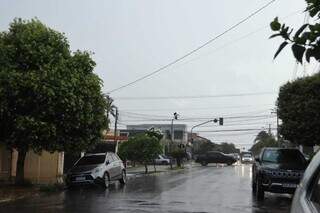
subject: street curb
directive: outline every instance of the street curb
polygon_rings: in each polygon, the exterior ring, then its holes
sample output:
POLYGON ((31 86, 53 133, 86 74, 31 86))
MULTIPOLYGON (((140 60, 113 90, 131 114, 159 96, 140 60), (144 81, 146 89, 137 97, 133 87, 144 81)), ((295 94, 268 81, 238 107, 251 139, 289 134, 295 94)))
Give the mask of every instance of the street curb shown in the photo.
POLYGON ((185 171, 185 170, 190 168, 186 167, 183 167, 185 168, 177 169, 169 169, 165 171, 160 171, 148 173, 147 174, 143 172, 133 173, 127 173, 127 176, 128 180, 140 177, 149 176, 162 175, 170 173, 177 172, 185 171))

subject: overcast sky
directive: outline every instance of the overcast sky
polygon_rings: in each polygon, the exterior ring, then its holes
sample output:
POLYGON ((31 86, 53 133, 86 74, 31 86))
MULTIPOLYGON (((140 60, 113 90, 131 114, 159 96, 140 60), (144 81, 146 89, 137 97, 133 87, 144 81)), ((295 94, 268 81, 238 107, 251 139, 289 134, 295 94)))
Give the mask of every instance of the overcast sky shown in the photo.
MULTIPOLYGON (((292 26, 300 26, 304 21, 305 0, 278 0, 250 20, 181 62, 149 78, 111 94, 120 111, 120 124, 123 129, 125 124, 148 123, 168 123, 167 119, 171 119, 174 112, 178 112, 181 118, 175 123, 186 123, 189 129, 196 124, 217 117, 225 117, 225 126, 219 127, 215 124, 209 124, 204 127, 195 129, 195 132, 202 131, 237 129, 259 129, 271 127, 276 128, 276 118, 270 113, 274 106, 279 86, 294 78, 295 62, 288 48, 273 62, 273 56, 282 39, 267 39, 272 33, 268 26, 275 16, 292 26), (185 96, 209 96, 242 94, 257 93, 259 95, 243 96, 189 98, 185 96), (138 99, 136 97, 162 97, 162 99, 138 99)), ((8 30, 8 24, 16 17, 27 19, 36 17, 51 28, 64 32, 70 43, 72 50, 88 50, 94 53, 93 57, 97 64, 95 71, 104 81, 104 92, 108 92, 155 70, 169 63, 201 45, 266 4, 269 0, 131 0, 124 1, 120 0, 67 0, 1 0, 0 9, 0 31, 8 30)), ((208 138, 215 142, 226 141, 249 147, 259 130, 245 132, 199 132, 200 135, 208 138)), ((317 65, 313 64, 305 67, 308 74, 315 71, 317 65)), ((303 67, 299 66, 297 70, 297 76, 303 76, 303 67)))

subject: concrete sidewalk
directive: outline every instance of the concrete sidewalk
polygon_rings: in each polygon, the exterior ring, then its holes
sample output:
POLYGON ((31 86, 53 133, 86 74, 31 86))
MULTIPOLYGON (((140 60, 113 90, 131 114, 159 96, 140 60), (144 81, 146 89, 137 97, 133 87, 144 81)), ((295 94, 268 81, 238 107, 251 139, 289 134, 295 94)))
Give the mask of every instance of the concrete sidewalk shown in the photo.
POLYGON ((25 198, 26 197, 35 196, 39 195, 39 188, 37 187, 32 186, 28 187, 23 187, 11 185, 0 185, 0 204, 3 203, 13 201, 19 199, 25 198))
MULTIPOLYGON (((146 175, 150 174, 167 172, 179 171, 177 170, 192 168, 190 167, 194 166, 194 162, 190 161, 184 163, 182 168, 177 168, 174 164, 172 170, 170 166, 171 165, 156 165, 156 171, 154 170, 154 166, 152 165, 148 165, 148 174, 146 175)), ((145 167, 142 165, 138 165, 134 167, 127 167, 127 177, 131 178, 136 176, 145 175, 145 167)))
MULTIPOLYGON (((127 175, 130 175, 145 174, 145 167, 142 165, 138 165, 134 167, 127 167, 127 175)), ((154 166, 152 165, 148 165, 148 173, 163 172, 170 170, 170 165, 156 165, 156 171, 154 170, 154 166)))

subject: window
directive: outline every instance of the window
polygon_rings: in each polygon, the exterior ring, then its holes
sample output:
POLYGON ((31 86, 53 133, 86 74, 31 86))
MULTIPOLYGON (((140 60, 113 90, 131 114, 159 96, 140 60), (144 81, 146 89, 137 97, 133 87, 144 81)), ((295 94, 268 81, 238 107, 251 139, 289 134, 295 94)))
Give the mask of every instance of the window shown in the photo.
POLYGON ((114 160, 111 154, 108 154, 107 157, 108 162, 110 163, 114 161, 114 160))
POLYGON ((90 156, 85 156, 80 159, 77 163, 78 166, 93 165, 97 164, 101 164, 104 163, 105 157, 105 155, 92 155, 90 156))
POLYGON ((113 156, 114 160, 118 161, 119 160, 120 160, 119 156, 116 154, 111 155, 113 156))
POLYGON ((319 176, 315 178, 315 182, 314 180, 313 183, 310 184, 310 194, 311 192, 310 200, 313 205, 318 211, 319 213, 320 211, 320 175, 317 175, 319 176))
POLYGON ((175 131, 174 132, 174 139, 182 140, 183 138, 183 131, 179 130, 175 131))
POLYGON ((291 150, 286 149, 282 150, 281 149, 279 150, 265 150, 263 154, 262 161, 268 162, 270 163, 274 163, 289 164, 293 162, 297 165, 296 166, 302 167, 304 166, 306 162, 303 156, 300 152, 301 151, 293 149, 291 150))

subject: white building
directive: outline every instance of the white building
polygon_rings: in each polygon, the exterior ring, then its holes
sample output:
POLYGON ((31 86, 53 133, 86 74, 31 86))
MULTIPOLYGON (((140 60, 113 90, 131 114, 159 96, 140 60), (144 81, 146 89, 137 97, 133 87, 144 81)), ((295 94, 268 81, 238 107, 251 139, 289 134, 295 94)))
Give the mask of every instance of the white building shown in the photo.
POLYGON ((127 127, 128 133, 136 131, 145 131, 153 127, 153 128, 161 130, 164 135, 164 137, 163 139, 167 140, 171 140, 171 129, 173 129, 173 138, 175 143, 182 144, 186 145, 188 141, 187 125, 183 124, 172 124, 174 125, 168 124, 141 124, 137 125, 127 125, 127 127))

